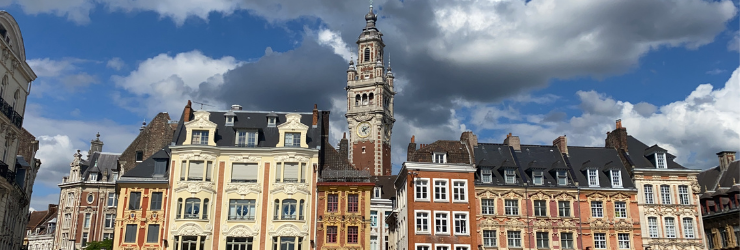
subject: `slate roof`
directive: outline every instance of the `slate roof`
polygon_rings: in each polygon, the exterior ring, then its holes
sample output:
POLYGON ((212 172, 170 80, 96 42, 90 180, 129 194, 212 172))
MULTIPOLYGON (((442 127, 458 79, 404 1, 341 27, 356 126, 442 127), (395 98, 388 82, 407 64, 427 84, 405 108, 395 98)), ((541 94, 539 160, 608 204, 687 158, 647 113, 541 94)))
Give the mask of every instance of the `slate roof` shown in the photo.
POLYGON ((54 204, 49 204, 48 210, 42 211, 34 211, 29 214, 29 218, 28 223, 25 230, 30 230, 35 233, 35 229, 39 227, 40 231, 39 234, 46 234, 47 224, 51 221, 56 222, 57 213, 58 209, 58 206, 54 204))
POLYGON ((325 142, 325 147, 323 150, 324 157, 321 166, 320 178, 321 178, 320 182, 336 181, 349 182, 369 182, 370 172, 356 169, 349 161, 346 155, 342 156, 331 144, 325 142))
POLYGON ((571 167, 573 175, 581 187, 589 187, 586 170, 588 168, 596 168, 599 178, 599 187, 604 188, 612 188, 609 171, 615 169, 619 170, 622 178, 622 188, 633 188, 635 187, 628 172, 619 156, 619 152, 615 148, 599 147, 580 147, 568 146, 569 153, 567 157, 571 167))
POLYGON ((93 154, 89 156, 87 160, 83 160, 81 163, 82 178, 86 181, 90 179, 90 173, 98 173, 102 176, 98 176, 98 180, 102 180, 103 174, 108 173, 108 177, 110 180, 110 175, 117 169, 118 159, 121 155, 116 153, 97 152, 93 152, 93 154))
POLYGON ((432 143, 423 145, 418 149, 414 151, 413 155, 406 161, 415 162, 432 162, 433 154, 435 152, 447 152, 447 163, 458 163, 471 164, 470 160, 470 155, 466 146, 461 141, 443 140, 439 140, 432 143))
POLYGON ((377 187, 381 187, 381 199, 394 199, 395 197, 395 192, 394 183, 397 177, 397 175, 393 175, 389 176, 373 176, 370 181, 376 184, 375 186, 377 187))
POLYGON ((723 173, 719 166, 712 167, 703 171, 698 175, 697 180, 701 188, 701 192, 712 191, 718 190, 721 188, 733 188, 735 183, 740 183, 740 161, 734 161, 728 166, 727 170, 723 173))
POLYGON ((155 165, 157 160, 164 161, 168 163, 170 158, 171 152, 170 147, 165 147, 135 166, 134 168, 130 170, 125 172, 123 176, 117 181, 121 183, 147 181, 168 182, 169 170, 169 164, 165 164, 164 176, 154 176, 154 171, 155 165))
MULTIPOLYGON (((631 136, 627 136, 627 148, 629 153, 629 157, 634 164, 635 168, 652 169, 656 168, 652 160, 653 156, 652 153, 658 151, 663 151, 668 152, 666 150, 658 146, 659 145, 648 146, 642 142, 631 136)), ((669 153, 666 153, 667 167, 669 169, 688 169, 673 160, 677 157, 669 153)))
MULTIPOLYGON (((225 126, 226 119, 224 115, 229 111, 207 111, 210 113, 209 120, 217 124, 216 131, 214 137, 216 145, 220 147, 235 147, 236 129, 254 129, 258 131, 258 143, 257 147, 275 147, 279 140, 279 131, 277 127, 286 121, 285 115, 289 113, 297 113, 301 115, 301 123, 309 127, 306 139, 309 148, 316 148, 321 145, 321 130, 323 121, 322 116, 326 112, 318 111, 318 122, 316 127, 312 126, 313 118, 313 113, 309 112, 275 112, 253 111, 233 110, 236 117, 233 126, 225 126), (267 120, 267 115, 271 113, 277 114, 276 126, 272 127, 268 127, 267 120)), ((180 119, 177 130, 173 139, 176 145, 182 145, 186 138, 186 130, 184 126, 184 119, 180 119)))

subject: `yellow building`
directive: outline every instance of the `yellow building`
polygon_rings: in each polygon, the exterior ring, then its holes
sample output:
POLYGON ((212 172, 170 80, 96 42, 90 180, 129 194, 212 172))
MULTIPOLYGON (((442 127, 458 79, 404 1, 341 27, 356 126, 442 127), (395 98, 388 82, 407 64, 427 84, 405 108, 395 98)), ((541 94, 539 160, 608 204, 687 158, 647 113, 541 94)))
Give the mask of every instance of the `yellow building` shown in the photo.
POLYGON ((170 146, 172 167, 170 178, 171 184, 167 224, 169 246, 179 250, 232 249, 246 250, 255 249, 291 250, 308 249, 313 239, 314 226, 315 172, 319 162, 320 149, 328 132, 328 112, 314 109, 312 113, 243 112, 240 106, 234 105, 229 111, 192 111, 187 107, 173 139, 174 145, 170 146))

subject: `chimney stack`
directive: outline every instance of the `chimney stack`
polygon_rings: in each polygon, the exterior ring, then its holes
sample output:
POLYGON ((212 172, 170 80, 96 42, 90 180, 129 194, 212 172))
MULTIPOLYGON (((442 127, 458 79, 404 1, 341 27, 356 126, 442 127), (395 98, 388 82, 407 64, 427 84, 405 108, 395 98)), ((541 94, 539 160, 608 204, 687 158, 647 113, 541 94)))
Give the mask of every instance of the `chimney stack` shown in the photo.
POLYGON ((407 161, 412 161, 413 156, 415 153, 416 149, 415 136, 412 135, 411 140, 411 141, 408 146, 407 153, 407 161))
POLYGON ((516 151, 521 151, 521 147, 520 140, 518 136, 513 136, 510 132, 507 136, 507 137, 503 143, 511 147, 516 151))
POLYGON ((478 146, 478 142, 477 135, 476 135, 471 131, 466 131, 462 133, 460 140, 468 144, 471 148, 477 146, 478 146))
POLYGON ((231 106, 231 110, 235 110, 234 111, 238 110, 242 110, 242 106, 240 105, 235 105, 237 104, 231 106))
POLYGON ((719 165, 722 172, 726 171, 730 164, 735 161, 735 151, 722 151, 718 153, 717 153, 719 160, 720 164, 719 165))
POLYGON ((559 149, 561 153, 568 154, 567 142, 567 138, 564 134, 563 136, 560 136, 553 141, 553 146, 555 146, 559 149))
POLYGON ((343 138, 340 140, 339 145, 339 151, 340 155, 346 159, 349 159, 348 150, 348 140, 346 137, 346 131, 343 135, 343 138))
POLYGON ((183 113, 183 117, 180 119, 183 119, 184 122, 189 122, 190 120, 190 115, 192 112, 192 110, 191 105, 192 105, 190 100, 189 99, 185 107, 183 113))
POLYGON ((312 124, 314 127, 317 126, 318 120, 318 113, 317 104, 314 104, 313 113, 313 117, 312 124))
POLYGON ((616 121, 616 129, 610 132, 607 132, 607 137, 605 140, 605 147, 615 148, 618 149, 622 149, 628 152, 627 139, 627 135, 626 128, 621 125, 621 119, 616 121))

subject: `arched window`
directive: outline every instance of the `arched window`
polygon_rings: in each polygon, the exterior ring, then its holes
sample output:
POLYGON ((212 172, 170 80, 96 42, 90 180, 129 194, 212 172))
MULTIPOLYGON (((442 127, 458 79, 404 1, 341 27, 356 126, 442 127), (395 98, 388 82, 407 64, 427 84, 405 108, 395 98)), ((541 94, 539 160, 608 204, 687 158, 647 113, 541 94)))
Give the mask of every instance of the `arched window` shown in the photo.
POLYGON ((197 219, 199 218, 200 206, 200 199, 196 198, 187 198, 185 202, 185 210, 184 219, 197 219))
POLYGON ((285 199, 282 204, 283 208, 282 209, 282 220, 296 220, 297 218, 297 204, 296 200, 292 199, 285 199))
POLYGON ((367 94, 363 94, 362 97, 362 105, 367 105, 368 103, 368 98, 367 94))
POLYGON ((360 105, 361 97, 358 93, 355 97, 355 106, 359 106, 360 105))
POLYGON ((370 49, 368 48, 366 48, 364 54, 364 60, 362 61, 366 62, 369 62, 370 60, 370 49))
POLYGON ((208 219, 208 211, 209 199, 205 198, 203 204, 203 214, 202 219, 208 219))
POLYGON ((369 95, 369 101, 371 105, 374 99, 374 95, 375 94, 371 93, 369 95))

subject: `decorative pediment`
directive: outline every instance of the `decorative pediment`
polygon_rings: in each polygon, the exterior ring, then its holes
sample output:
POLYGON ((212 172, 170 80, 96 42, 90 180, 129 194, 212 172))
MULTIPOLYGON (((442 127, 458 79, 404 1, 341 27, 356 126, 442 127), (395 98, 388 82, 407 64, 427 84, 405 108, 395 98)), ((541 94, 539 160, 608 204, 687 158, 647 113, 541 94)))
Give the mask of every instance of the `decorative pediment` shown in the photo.
POLYGON ((542 200, 550 198, 549 195, 541 191, 539 191, 529 194, 529 198, 531 199, 542 200))
POLYGON ((261 157, 256 156, 244 155, 238 155, 236 156, 230 156, 229 160, 232 162, 257 162, 261 161, 261 157))
POLYGON ((301 229, 297 226, 293 224, 285 224, 280 226, 276 229, 274 229, 274 225, 270 225, 269 235, 272 236, 286 236, 301 237, 305 237, 309 235, 308 233, 308 229, 307 225, 303 225, 303 229, 301 229))
POLYGON ((226 186, 225 191, 227 193, 236 193, 242 195, 246 195, 252 193, 257 194, 261 193, 262 189, 259 184, 253 183, 231 183, 226 186))
POLYGON ((633 228, 633 224, 624 219, 620 219, 622 220, 617 221, 614 226, 615 230, 620 231, 631 231, 633 228))
POLYGON ((275 161, 280 162, 307 162, 311 159, 309 157, 292 155, 281 155, 275 157, 275 161))
POLYGON ((311 194, 311 191, 309 185, 305 183, 274 183, 270 192, 272 194, 281 192, 292 195, 293 194, 297 193, 301 193, 309 195, 311 194))
POLYGON ((508 227, 516 229, 525 228, 526 226, 526 225, 523 221, 516 219, 512 219, 507 221, 506 220, 505 225, 508 227))
POLYGON ((524 196, 525 195, 520 192, 518 192, 513 190, 509 190, 501 195, 502 198, 510 198, 508 199, 515 198, 523 198, 524 196))
POLYGON ((599 192, 592 192, 594 193, 587 194, 586 197, 591 200, 603 200, 607 198, 608 196, 603 193, 599 192))
POLYGON ((181 154, 180 157, 181 160, 199 160, 212 161, 216 159, 216 155, 210 154, 205 154, 198 152, 194 152, 196 153, 189 153, 181 154))
POLYGON ((539 220, 535 220, 533 224, 534 224, 534 227, 541 228, 548 228, 552 227, 552 225, 548 220, 538 219, 539 220))
POLYGON ((613 200, 629 200, 631 196, 629 194, 621 193, 623 192, 620 192, 610 195, 610 198, 613 200))
POLYGON ((286 122, 283 123, 277 126, 280 130, 292 130, 296 131, 303 130, 308 130, 308 126, 300 122, 301 115, 296 113, 288 113, 290 114, 286 114, 286 122))
POLYGON ((596 219, 592 221, 591 220, 590 226, 592 230, 607 230, 611 227, 610 223, 602 219, 596 219))
POLYGON ((255 237, 259 235, 259 233, 260 229, 259 224, 256 224, 251 227, 244 225, 238 225, 230 228, 225 224, 222 228, 222 232, 224 232, 224 237, 255 237))
POLYGON ((483 190, 477 190, 476 195, 477 197, 482 198, 495 198, 499 196, 499 194, 487 189, 483 190))
POLYGON ((560 192, 558 193, 553 195, 553 198, 557 200, 571 200, 576 198, 577 197, 573 194, 566 192, 560 192))
POLYGON ((212 122, 209 120, 210 114, 209 112, 203 110, 199 110, 194 112, 194 119, 184 123, 185 127, 188 129, 215 129, 217 126, 217 124, 212 122))
POLYGON ((214 186, 212 182, 179 182, 176 188, 175 187, 175 192, 177 192, 186 191, 194 194, 199 192, 204 191, 212 193, 216 193, 214 186))
POLYGON ((172 228, 173 235, 178 236, 206 236, 210 234, 209 230, 205 230, 195 223, 187 223, 182 225, 178 228, 175 224, 172 228))

